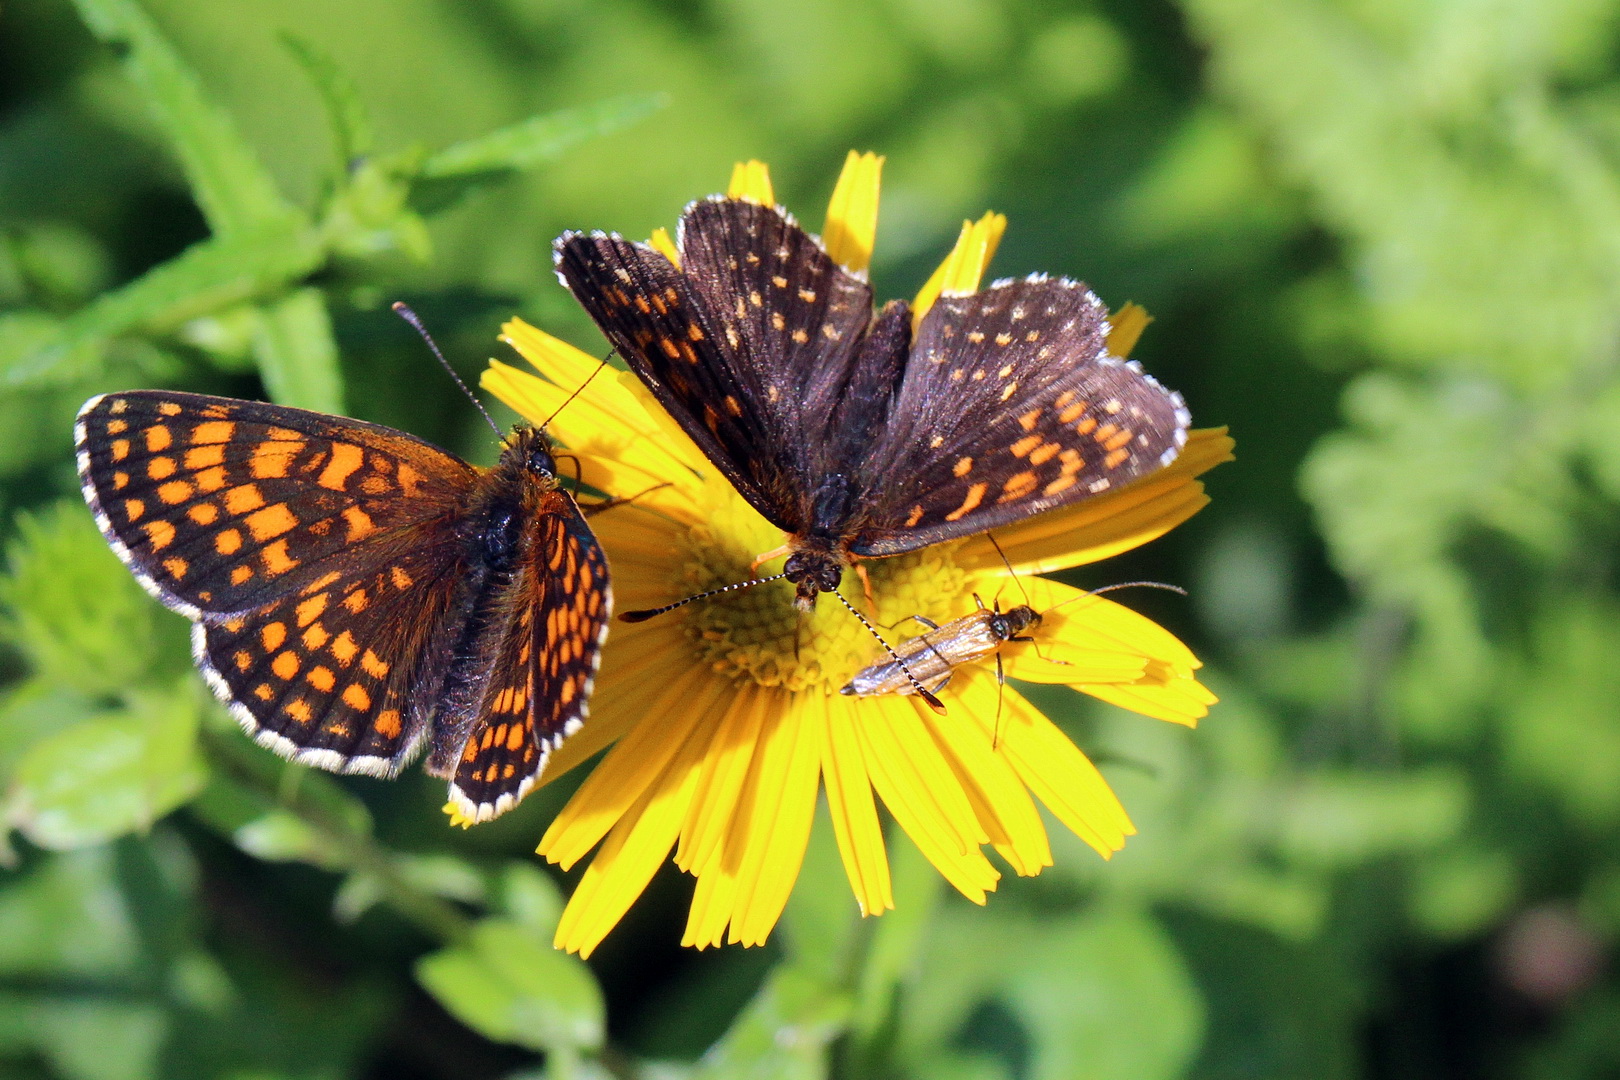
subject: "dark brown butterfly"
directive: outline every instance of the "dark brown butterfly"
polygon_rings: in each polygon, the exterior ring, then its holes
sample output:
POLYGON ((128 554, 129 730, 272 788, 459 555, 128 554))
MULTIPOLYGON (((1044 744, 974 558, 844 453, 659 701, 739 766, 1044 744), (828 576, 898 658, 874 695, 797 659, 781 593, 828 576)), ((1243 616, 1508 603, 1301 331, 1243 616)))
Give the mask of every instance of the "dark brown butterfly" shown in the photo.
MULTIPOLYGON (((1109 328, 1103 304, 1082 284, 1039 277, 998 282, 975 295, 941 295, 912 332, 912 310, 899 300, 874 313, 871 287, 833 261, 784 211, 737 199, 716 198, 689 205, 681 220, 678 266, 650 246, 603 234, 565 233, 554 248, 559 275, 654 395, 747 501, 786 534, 783 566, 801 608, 838 589, 845 566, 974 534, 1120 487, 1174 459, 1191 420, 1181 398, 1105 348, 1109 328)), ((621 615, 630 620, 669 609, 621 615)))
POLYGON ((484 471, 403 431, 278 405, 166 391, 131 391, 92 398, 79 413, 75 433, 82 492, 108 542, 151 594, 193 622, 193 656, 210 685, 253 739, 291 760, 338 772, 393 776, 427 743, 429 773, 450 779, 450 798, 468 820, 486 820, 513 806, 533 786, 552 750, 582 723, 611 607, 607 562, 575 502, 559 485, 549 442, 540 430, 518 429, 493 468, 484 471))

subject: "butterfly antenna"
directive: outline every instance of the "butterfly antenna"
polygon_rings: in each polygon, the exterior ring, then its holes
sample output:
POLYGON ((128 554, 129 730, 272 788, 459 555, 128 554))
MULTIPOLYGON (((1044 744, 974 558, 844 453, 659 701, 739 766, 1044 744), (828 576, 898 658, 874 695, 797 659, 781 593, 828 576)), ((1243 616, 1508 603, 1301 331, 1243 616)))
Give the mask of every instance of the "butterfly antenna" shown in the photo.
POLYGON ((617 617, 621 622, 638 623, 676 609, 696 601, 784 578, 785 574, 780 573, 767 577, 754 579, 721 587, 690 596, 678 601, 658 608, 624 612, 620 613, 617 617))
POLYGON ((484 417, 498 437, 504 437, 504 432, 449 363, 417 314, 402 301, 396 301, 391 308, 418 333, 456 384, 484 417))
POLYGON ((602 369, 607 366, 608 360, 616 350, 610 350, 607 355, 602 358, 598 365, 585 380, 580 383, 568 396, 547 418, 545 422, 541 425, 542 429, 546 428, 565 407, 578 397, 602 369))
POLYGON ((892 659, 898 664, 915 691, 935 712, 942 715, 946 714, 946 708, 935 695, 926 689, 913 674, 909 667, 890 644, 884 640, 873 625, 840 592, 832 592, 844 605, 869 631, 879 642, 892 659))
POLYGON ((1033 609, 1033 603, 1031 598, 1014 568, 997 541, 991 533, 986 533, 986 537, 995 549, 1024 597, 1026 605, 1033 609))

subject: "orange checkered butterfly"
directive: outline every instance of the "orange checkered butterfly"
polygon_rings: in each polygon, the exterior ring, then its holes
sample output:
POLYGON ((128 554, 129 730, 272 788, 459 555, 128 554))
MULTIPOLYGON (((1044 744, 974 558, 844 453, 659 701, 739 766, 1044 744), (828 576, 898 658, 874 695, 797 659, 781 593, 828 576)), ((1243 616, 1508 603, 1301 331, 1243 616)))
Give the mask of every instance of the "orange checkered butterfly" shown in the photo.
MULTIPOLYGON (((679 266, 648 245, 629 243, 615 235, 566 233, 554 247, 558 274, 650 390, 745 499, 787 535, 783 576, 795 585, 797 604, 807 610, 821 592, 837 592, 845 566, 974 534, 1109 491, 1170 463, 1183 445, 1190 418, 1181 398, 1105 348, 1109 328, 1103 304, 1082 284, 1039 277, 998 282, 977 294, 940 296, 913 332, 911 308, 896 300, 874 314, 870 285, 840 266, 784 210, 718 196, 688 206, 680 221, 679 266)), ((631 620, 670 609, 620 616, 631 620)))
POLYGON ((582 723, 611 607, 607 561, 575 502, 559 485, 549 443, 542 430, 517 429, 494 467, 485 471, 406 433, 378 425, 271 404, 165 391, 131 391, 92 398, 79 413, 75 435, 83 494, 108 542, 150 594, 193 621, 193 656, 210 685, 254 740, 292 760, 338 772, 393 776, 428 744, 427 772, 450 780, 450 797, 466 818, 485 821, 516 804, 532 787, 553 749, 582 723))

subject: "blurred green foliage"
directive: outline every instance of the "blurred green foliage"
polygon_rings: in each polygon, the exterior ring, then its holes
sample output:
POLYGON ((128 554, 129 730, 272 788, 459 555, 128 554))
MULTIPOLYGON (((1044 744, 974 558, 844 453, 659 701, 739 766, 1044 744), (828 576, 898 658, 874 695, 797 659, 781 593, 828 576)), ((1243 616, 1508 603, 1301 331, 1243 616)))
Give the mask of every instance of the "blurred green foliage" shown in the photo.
POLYGON ((1620 1071, 1620 984, 1601 967, 1620 930, 1620 9, 1600 0, 1411 3, 1406 0, 877 0, 474 0, 16 1, 0 9, 0 501, 8 510, 0 594, 0 1075, 78 1080, 502 1077, 922 1077, 970 1080, 1495 1077, 1558 1080, 1620 1071), (567 226, 650 234, 747 156, 770 161, 780 197, 813 222, 849 147, 888 154, 875 278, 884 296, 910 293, 968 216, 993 207, 1012 217, 998 270, 1067 272, 1159 316, 1137 355, 1189 398, 1199 423, 1233 426, 1241 459, 1210 478, 1215 505, 1175 535, 1084 579, 1154 578, 1193 586, 1191 606, 1144 592, 1131 600, 1196 644, 1223 702, 1196 733, 1031 688, 1105 768, 1141 831, 1109 865, 1055 830, 1056 867, 1034 880, 1008 880, 984 911, 955 898, 908 843, 893 844, 897 911, 858 920, 828 827, 818 828, 783 926, 765 950, 676 948, 688 885, 666 872, 588 965, 549 948, 568 883, 528 854, 570 783, 471 833, 445 829, 436 782, 339 779, 290 767, 244 740, 191 674, 184 623, 148 600, 100 539, 75 490, 69 430, 88 394, 144 384, 257 396, 390 422, 487 461, 489 438, 386 306, 409 298, 470 375, 512 312, 595 348, 592 329, 551 278, 547 243, 567 226))

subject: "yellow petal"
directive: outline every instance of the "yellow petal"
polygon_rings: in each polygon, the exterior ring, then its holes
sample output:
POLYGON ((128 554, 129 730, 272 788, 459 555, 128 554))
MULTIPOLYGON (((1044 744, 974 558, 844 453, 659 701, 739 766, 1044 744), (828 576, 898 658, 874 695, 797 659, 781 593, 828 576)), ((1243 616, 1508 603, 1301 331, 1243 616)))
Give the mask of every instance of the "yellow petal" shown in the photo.
POLYGON ((660 227, 653 231, 648 243, 652 247, 667 258, 678 270, 682 264, 679 253, 666 228, 660 227))
POLYGON ((1129 302, 1108 317, 1111 329, 1106 341, 1107 351, 1118 358, 1128 358, 1146 327, 1153 319, 1142 306, 1129 302))
POLYGON ((718 862, 738 865, 736 895, 727 941, 748 946, 763 944, 787 903, 807 846, 815 808, 824 724, 806 716, 805 702, 813 693, 790 696, 785 708, 776 709, 764 727, 724 853, 718 862))
POLYGON ((673 846, 692 794, 703 750, 703 741, 695 739, 686 742, 664 773, 618 821, 585 872, 563 912, 554 937, 555 946, 587 958, 642 893, 673 846))
POLYGON ((1207 715, 1210 706, 1218 700, 1215 695, 1189 675, 1173 675, 1161 683, 1143 681, 1131 684, 1075 684, 1075 689, 1116 705, 1144 715, 1194 728, 1198 720, 1207 715))
POLYGON ((723 845, 767 716, 785 709, 789 695, 782 691, 744 683, 737 685, 734 696, 717 725, 698 782, 698 792, 682 828, 675 862, 683 870, 696 873, 709 864, 723 845))
POLYGON ((984 686, 1000 690, 993 680, 964 680, 963 691, 952 696, 949 716, 925 715, 923 719, 972 804, 994 847, 1021 876, 1032 876, 1053 863, 1044 825, 1023 783, 997 751, 996 730, 1001 694, 985 695, 984 686))
POLYGON ((685 674, 690 665, 682 652, 678 629, 672 638, 670 628, 653 622, 634 626, 616 623, 604 650, 586 724, 551 755, 539 784, 547 784, 588 760, 619 739, 648 716, 670 706, 666 696, 668 688, 685 674))
POLYGON ((713 723, 710 711, 733 685, 703 668, 688 666, 683 674, 666 687, 657 712, 660 723, 643 722, 631 728, 590 775, 553 822, 540 842, 537 853, 567 869, 585 855, 647 791, 682 745, 698 736, 695 729, 713 723))
POLYGON ((1205 429, 1189 433, 1188 442, 1175 462, 1119 490, 1039 515, 995 532, 995 545, 985 535, 966 541, 957 555, 964 565, 976 569, 1006 568, 1003 557, 1021 572, 1045 573, 1093 562, 1134 548, 1160 536, 1193 515, 1209 502, 1196 476, 1231 458, 1232 442, 1223 429, 1205 429))
MULTIPOLYGON (((1126 836, 1135 832, 1124 810, 1099 772, 1069 738, 1011 687, 1002 690, 1002 727, 1000 750, 1011 767, 1041 802, 1067 827, 1106 858, 1122 847, 1126 836)), ((986 680, 994 687, 993 678, 976 670, 963 674, 968 681, 986 680)))
POLYGON ((918 293, 913 302, 913 331, 940 295, 970 295, 977 291, 983 275, 995 253, 1006 226, 1005 215, 989 211, 976 222, 965 221, 955 246, 918 293))
POLYGON ((903 830, 948 881, 972 902, 982 904, 1001 876, 976 847, 988 840, 953 772, 918 723, 920 708, 910 697, 859 698, 855 705, 862 710, 855 723, 872 784, 903 830))
POLYGON ((869 266, 874 245, 878 214, 881 173, 884 158, 869 152, 862 154, 850 150, 831 197, 823 232, 823 243, 828 255, 836 262, 855 274, 863 274, 869 266))
POLYGON ((856 710, 842 695, 816 695, 824 705, 827 730, 823 750, 822 768, 835 837, 852 888, 863 915, 878 914, 894 906, 886 848, 859 739, 855 732, 856 710))
POLYGON ((768 168, 764 163, 757 160, 751 160, 734 166, 727 193, 727 197, 769 206, 775 206, 774 194, 768 168))
POLYGON ((734 909, 738 885, 737 870, 717 858, 698 879, 681 944, 700 949, 721 946, 734 909))

